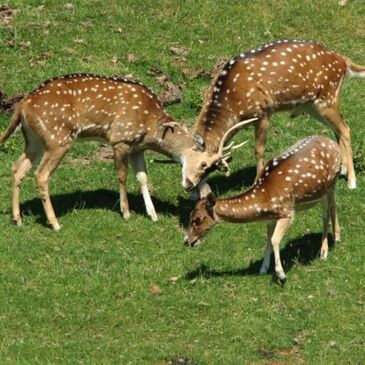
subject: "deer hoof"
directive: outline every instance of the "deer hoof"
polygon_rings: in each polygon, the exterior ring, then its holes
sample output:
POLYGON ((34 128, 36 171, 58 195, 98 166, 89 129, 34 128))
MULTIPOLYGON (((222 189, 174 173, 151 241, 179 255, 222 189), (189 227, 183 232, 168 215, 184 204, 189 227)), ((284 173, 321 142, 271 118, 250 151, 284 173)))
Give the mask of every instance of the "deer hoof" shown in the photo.
POLYGON ((277 277, 278 281, 281 286, 284 286, 287 280, 287 278, 284 272, 280 273, 277 273, 277 277))
POLYGON ((20 217, 15 217, 12 219, 12 223, 18 227, 21 227, 22 225, 22 221, 20 217))
POLYGON ((157 222, 158 221, 158 217, 156 213, 154 211, 153 213, 149 213, 150 216, 153 222, 157 222))
POLYGON ((320 254, 320 258, 323 260, 327 260, 328 254, 328 250, 322 250, 320 254))
POLYGON ((58 222, 54 223, 51 224, 54 231, 58 231, 62 228, 61 227, 58 222))
POLYGON ((348 182, 348 188, 351 189, 356 189, 356 180, 354 179, 349 179, 348 182))
POLYGON ((259 275, 263 275, 267 274, 268 268, 266 267, 261 267, 259 273, 259 275))
POLYGON ((124 213, 123 214, 123 219, 125 220, 129 220, 130 218, 130 212, 126 212, 124 213))

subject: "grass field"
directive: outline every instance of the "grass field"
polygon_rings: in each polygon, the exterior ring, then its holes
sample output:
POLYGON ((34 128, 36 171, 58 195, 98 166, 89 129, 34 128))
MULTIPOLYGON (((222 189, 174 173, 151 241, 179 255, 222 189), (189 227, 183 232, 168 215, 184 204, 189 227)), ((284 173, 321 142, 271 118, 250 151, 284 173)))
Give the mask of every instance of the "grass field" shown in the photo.
MULTIPOLYGON (((24 180, 22 192, 23 228, 11 226, 11 165, 22 151, 23 141, 19 133, 0 149, 0 364, 210 364, 365 364, 365 249, 364 245, 365 201, 365 80, 347 78, 342 91, 341 106, 351 128, 359 188, 349 191, 343 178, 337 184, 337 200, 343 242, 331 248, 327 262, 318 259, 321 229, 321 210, 317 208, 299 216, 283 241, 281 254, 288 281, 283 288, 273 279, 273 270, 266 276, 258 276, 266 239, 266 227, 262 225, 221 225, 213 229, 199 249, 185 249, 182 242, 189 213, 194 205, 181 187, 180 166, 149 163, 149 175, 159 220, 156 224, 146 216, 136 180, 131 173, 129 180, 129 195, 132 212, 130 222, 123 221, 118 210, 118 185, 112 161, 102 157, 97 143, 76 144, 52 178, 50 189, 55 209, 63 229, 56 233, 47 226, 32 174, 24 180)), ((130 74, 139 79, 158 94, 163 91, 154 79, 157 68, 181 89, 183 101, 167 108, 175 118, 194 122, 202 103, 202 91, 209 83, 208 77, 189 77, 189 72, 210 71, 219 58, 232 56, 275 39, 292 38, 315 39, 365 65, 365 1, 349 0, 348 5, 340 7, 337 0, 205 1, 80 0, 67 4, 57 1, 9 1, 10 8, 18 10, 14 16, 0 16, 0 87, 10 95, 31 90, 47 78, 66 73, 91 72, 105 75, 130 74), (171 46, 189 49, 184 59, 170 51, 171 46)), ((273 116, 269 132, 267 158, 309 134, 333 135, 323 126, 305 116, 290 120, 288 113, 273 116)), ((214 191, 221 195, 231 195, 249 186, 254 178, 253 129, 246 129, 238 137, 249 139, 248 148, 234 154, 232 177, 227 178, 214 173, 209 180, 214 191)), ((0 114, 0 131, 9 123, 9 115, 0 114)), ((157 156, 149 153, 147 159, 157 156)))

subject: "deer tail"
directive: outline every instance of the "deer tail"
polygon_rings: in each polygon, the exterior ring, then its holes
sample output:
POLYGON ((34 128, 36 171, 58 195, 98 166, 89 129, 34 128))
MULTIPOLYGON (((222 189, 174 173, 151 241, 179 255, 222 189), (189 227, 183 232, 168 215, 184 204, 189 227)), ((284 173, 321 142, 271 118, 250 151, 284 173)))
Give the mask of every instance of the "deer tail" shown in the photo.
POLYGON ((345 61, 347 66, 347 71, 348 75, 354 77, 358 77, 365 78, 365 67, 354 64, 349 58, 345 57, 345 61))
POLYGON ((15 108, 15 109, 14 113, 11 119, 10 123, 6 129, 0 137, 0 144, 3 144, 15 131, 19 125, 21 121, 21 109, 19 105, 15 108))

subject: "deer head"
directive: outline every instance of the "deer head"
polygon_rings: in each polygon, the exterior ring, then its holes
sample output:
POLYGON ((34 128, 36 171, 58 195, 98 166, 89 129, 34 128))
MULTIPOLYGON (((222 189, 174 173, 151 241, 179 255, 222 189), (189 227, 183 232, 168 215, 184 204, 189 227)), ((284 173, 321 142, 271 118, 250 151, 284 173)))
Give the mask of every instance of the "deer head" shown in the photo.
POLYGON ((192 212, 190 216, 190 221, 187 233, 184 239, 184 244, 187 246, 196 247, 201 244, 201 240, 218 221, 214 211, 214 207, 216 202, 216 197, 211 191, 208 185, 206 183, 202 188, 200 192, 200 196, 201 200, 199 200, 192 212))
POLYGON ((223 171, 228 177, 229 173, 229 166, 228 164, 232 159, 231 155, 232 151, 246 144, 247 141, 241 143, 237 145, 233 143, 225 147, 224 145, 230 135, 236 130, 244 126, 257 120, 257 118, 253 118, 238 123, 225 132, 221 140, 217 154, 206 151, 203 137, 196 133, 194 135, 195 148, 186 151, 182 159, 183 169, 182 173, 183 177, 182 185, 186 191, 190 191, 196 187, 201 180, 211 172, 217 170, 223 171))

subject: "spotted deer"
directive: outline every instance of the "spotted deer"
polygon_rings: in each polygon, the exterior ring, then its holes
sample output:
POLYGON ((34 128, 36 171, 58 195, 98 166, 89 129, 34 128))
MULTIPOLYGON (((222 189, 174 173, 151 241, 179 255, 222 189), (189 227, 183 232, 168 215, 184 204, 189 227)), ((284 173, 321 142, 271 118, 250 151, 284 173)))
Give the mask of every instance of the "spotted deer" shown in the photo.
POLYGON ((286 278, 280 259, 279 245, 284 235, 293 221, 296 212, 308 209, 320 201, 323 206, 323 227, 322 242, 320 253, 321 259, 326 259, 328 252, 328 243, 327 239, 330 216, 332 221, 333 237, 335 241, 340 241, 340 229, 337 218, 334 191, 336 180, 340 170, 340 152, 339 147, 336 143, 324 136, 311 136, 302 140, 280 155, 269 160, 262 169, 256 182, 247 190, 240 195, 228 198, 216 198, 206 184, 201 190, 201 197, 191 214, 189 226, 184 241, 187 246, 198 246, 202 239, 215 224, 222 222, 243 223, 262 221, 267 223, 267 244, 265 256, 259 274, 264 274, 269 270, 271 253, 274 250, 275 269, 278 279, 284 282, 286 278))
POLYGON ((215 164, 219 163, 222 157, 217 152, 223 135, 233 126, 242 120, 250 118, 257 118, 255 124, 255 153, 258 174, 262 166, 267 132, 271 115, 276 112, 291 110, 293 117, 305 112, 324 123, 334 130, 339 143, 342 160, 342 174, 348 174, 348 188, 356 188, 356 179, 352 159, 350 129, 339 113, 339 93, 345 75, 365 77, 365 68, 355 65, 350 59, 313 42, 294 40, 284 40, 272 43, 239 55, 230 60, 215 79, 206 95, 202 109, 194 126, 195 137, 200 143, 201 156, 198 162, 186 162, 190 168, 183 183, 185 190, 192 190, 215 164))
POLYGON ((36 162, 42 158, 35 174, 37 184, 48 221, 56 231, 60 229, 49 195, 48 180, 74 142, 78 140, 93 139, 109 143, 113 149, 115 163, 120 185, 120 209, 125 219, 130 217, 126 185, 129 158, 140 184, 147 212, 154 222, 158 219, 147 186, 147 177, 143 151, 149 149, 162 153, 182 163, 187 159, 194 162, 193 156, 198 153, 193 136, 172 119, 163 108, 160 103, 150 90, 137 81, 123 78, 111 78, 87 74, 75 74, 55 78, 48 80, 24 98, 17 106, 9 126, 0 138, 0 143, 4 143, 20 125, 25 141, 25 150, 12 168, 13 181, 12 212, 14 224, 22 225, 19 201, 21 181, 36 162))

